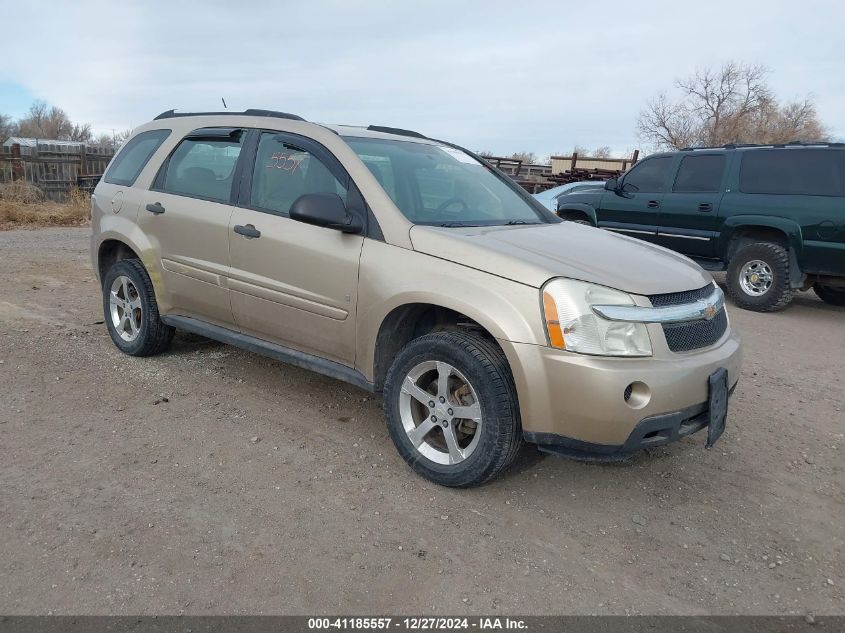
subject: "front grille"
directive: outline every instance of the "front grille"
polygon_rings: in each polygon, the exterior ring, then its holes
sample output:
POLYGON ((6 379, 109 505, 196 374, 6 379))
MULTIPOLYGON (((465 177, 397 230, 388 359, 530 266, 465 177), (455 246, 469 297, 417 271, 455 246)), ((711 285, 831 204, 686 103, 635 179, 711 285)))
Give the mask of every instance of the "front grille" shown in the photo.
MULTIPOLYGON (((710 346, 716 343, 723 335, 727 328, 727 316, 724 307, 710 320, 703 319, 678 323, 671 323, 662 325, 669 349, 674 352, 683 352, 710 346)), ((649 297, 654 307, 661 307, 685 304, 709 297, 715 289, 711 284, 697 290, 674 293, 655 295, 649 297)))
POLYGON ((650 295, 649 298, 654 307, 661 307, 679 305, 691 303, 701 299, 705 299, 711 295, 715 288, 713 285, 708 285, 700 289, 666 294, 650 295))
POLYGON ((723 307, 712 320, 704 319, 678 323, 663 324, 663 329, 669 349, 674 352, 688 351, 713 345, 720 339, 727 329, 727 316, 723 307))

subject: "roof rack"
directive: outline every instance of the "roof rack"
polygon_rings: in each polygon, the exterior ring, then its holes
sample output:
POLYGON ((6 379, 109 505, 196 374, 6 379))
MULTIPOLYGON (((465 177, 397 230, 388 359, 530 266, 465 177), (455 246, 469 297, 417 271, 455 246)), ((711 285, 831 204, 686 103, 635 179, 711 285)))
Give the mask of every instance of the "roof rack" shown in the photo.
POLYGON ((370 131, 380 132, 425 139, 426 137, 422 134, 414 131, 398 128, 384 126, 370 125, 366 129, 370 131))
POLYGON ((235 115, 265 117, 280 118, 301 121, 306 121, 301 117, 294 114, 282 112, 260 109, 248 109, 242 112, 229 111, 207 112, 176 112, 173 108, 156 116, 154 120, 182 117, 199 116, 235 115))
POLYGON ((845 143, 841 142, 827 142, 823 141, 813 142, 791 141, 787 143, 767 143, 763 144, 745 143, 729 143, 724 145, 718 146, 686 147, 679 151, 713 150, 724 149, 733 149, 755 147, 772 147, 776 148, 791 147, 817 146, 838 147, 845 147, 845 143))

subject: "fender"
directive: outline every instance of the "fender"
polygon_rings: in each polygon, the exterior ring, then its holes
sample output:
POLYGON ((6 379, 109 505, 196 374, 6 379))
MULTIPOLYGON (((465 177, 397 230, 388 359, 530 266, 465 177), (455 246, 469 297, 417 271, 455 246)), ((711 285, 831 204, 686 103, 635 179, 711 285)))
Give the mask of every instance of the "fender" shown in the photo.
POLYGON ((384 319, 396 308, 410 304, 424 304, 446 308, 460 313, 475 321, 497 339, 532 344, 545 344, 545 333, 541 310, 541 297, 538 289, 442 259, 413 251, 404 251, 381 242, 366 240, 361 260, 358 295, 356 368, 372 381, 375 368, 374 360, 376 343, 384 319))
POLYGON ((725 218, 718 239, 717 252, 721 258, 726 259, 729 244, 732 236, 738 229, 756 227, 763 227, 778 230, 786 236, 789 247, 800 261, 803 251, 803 239, 800 226, 793 221, 779 216, 750 215, 736 215, 725 218))
POLYGON ((150 240, 149 235, 142 231, 134 221, 116 216, 102 218, 100 231, 95 232, 96 238, 96 243, 92 243, 92 257, 95 273, 97 272, 100 249, 103 243, 110 240, 122 242, 132 249, 140 258, 152 281, 157 300, 162 294, 162 283, 160 261, 157 256, 157 250, 150 240))
POLYGON ((597 216, 594 207, 585 203, 564 203, 558 210, 558 216, 563 212, 570 211, 576 211, 585 214, 588 218, 593 226, 597 226, 597 216))

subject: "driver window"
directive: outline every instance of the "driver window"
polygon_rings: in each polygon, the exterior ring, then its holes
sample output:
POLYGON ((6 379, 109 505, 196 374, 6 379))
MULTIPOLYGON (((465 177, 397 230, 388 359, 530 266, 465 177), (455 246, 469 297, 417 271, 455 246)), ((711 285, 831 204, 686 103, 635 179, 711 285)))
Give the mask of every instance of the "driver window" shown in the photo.
POLYGON ((673 157, 667 156, 661 157, 646 159, 634 166, 625 176, 623 182, 623 186, 633 185, 638 188, 631 192, 654 193, 662 192, 672 163, 673 157))
POLYGON ((493 219, 502 216, 502 204, 500 199, 474 179, 467 177, 466 171, 458 164, 441 163, 432 167, 418 168, 414 170, 414 177, 419 193, 422 211, 449 211, 456 212, 467 209, 473 209, 493 219))
POLYGON ((260 138, 253 173, 250 197, 250 206, 280 214, 287 215, 293 202, 302 195, 308 193, 336 193, 346 202, 347 189, 316 156, 292 143, 285 140, 276 133, 263 133, 260 138))

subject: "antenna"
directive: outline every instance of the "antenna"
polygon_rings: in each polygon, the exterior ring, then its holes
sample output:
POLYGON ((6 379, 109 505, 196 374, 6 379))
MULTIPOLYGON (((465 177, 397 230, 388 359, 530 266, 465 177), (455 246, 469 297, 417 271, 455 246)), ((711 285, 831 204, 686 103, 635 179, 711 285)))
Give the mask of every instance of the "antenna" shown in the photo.
POLYGON ((227 105, 224 98, 222 97, 221 96, 221 100, 223 104, 224 109, 227 109, 227 105))

